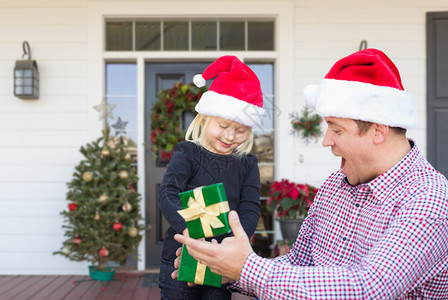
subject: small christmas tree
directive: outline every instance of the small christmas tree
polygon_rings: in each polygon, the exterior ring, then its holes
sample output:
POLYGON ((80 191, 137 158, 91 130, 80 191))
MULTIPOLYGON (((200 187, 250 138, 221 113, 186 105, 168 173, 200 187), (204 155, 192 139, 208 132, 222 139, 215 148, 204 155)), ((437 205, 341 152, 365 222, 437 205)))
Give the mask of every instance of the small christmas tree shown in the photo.
POLYGON ((108 125, 103 132, 103 136, 91 143, 81 147, 80 151, 85 158, 76 166, 73 178, 67 185, 69 189, 67 193, 68 209, 61 212, 64 217, 65 239, 60 251, 52 253, 63 255, 74 261, 88 261, 99 270, 103 271, 109 261, 124 263, 130 254, 138 258, 137 247, 142 238, 140 231, 144 230, 144 226, 139 221, 143 220, 140 214, 140 204, 141 196, 135 190, 138 179, 135 168, 132 164, 132 158, 124 142, 123 138, 109 137, 109 130, 108 125))

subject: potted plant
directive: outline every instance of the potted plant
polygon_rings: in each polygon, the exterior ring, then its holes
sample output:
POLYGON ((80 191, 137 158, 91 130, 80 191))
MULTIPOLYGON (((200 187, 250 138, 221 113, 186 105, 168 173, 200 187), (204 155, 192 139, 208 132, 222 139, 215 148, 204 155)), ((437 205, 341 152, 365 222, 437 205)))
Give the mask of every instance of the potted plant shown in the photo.
POLYGON ((268 194, 267 206, 268 210, 275 213, 275 218, 279 221, 283 239, 288 241, 295 240, 301 225, 308 213, 309 208, 313 202, 317 189, 316 187, 308 184, 300 184, 292 182, 286 179, 282 179, 282 180, 274 182, 270 187, 268 194))

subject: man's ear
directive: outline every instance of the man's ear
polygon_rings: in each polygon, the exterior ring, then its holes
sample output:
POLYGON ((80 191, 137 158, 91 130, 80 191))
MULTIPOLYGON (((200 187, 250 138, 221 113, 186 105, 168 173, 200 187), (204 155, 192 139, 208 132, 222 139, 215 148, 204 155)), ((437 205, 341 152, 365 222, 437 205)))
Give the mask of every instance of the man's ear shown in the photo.
POLYGON ((373 134, 373 140, 375 144, 379 144, 384 142, 389 134, 390 130, 390 126, 385 125, 376 123, 375 122, 372 126, 373 134))

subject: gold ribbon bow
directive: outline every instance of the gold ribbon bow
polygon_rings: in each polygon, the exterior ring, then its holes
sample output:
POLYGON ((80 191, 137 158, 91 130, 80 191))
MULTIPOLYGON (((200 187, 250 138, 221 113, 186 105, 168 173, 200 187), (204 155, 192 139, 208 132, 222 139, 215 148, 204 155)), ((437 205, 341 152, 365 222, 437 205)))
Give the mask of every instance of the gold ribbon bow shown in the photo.
POLYGON ((191 221, 199 218, 204 232, 205 237, 209 237, 213 236, 212 228, 221 228, 225 225, 219 220, 218 216, 221 214, 230 211, 229 206, 227 201, 221 202, 207 206, 206 207, 202 191, 202 187, 198 187, 193 190, 194 198, 190 197, 188 201, 188 208, 182 210, 178 210, 178 213, 187 221, 191 221))

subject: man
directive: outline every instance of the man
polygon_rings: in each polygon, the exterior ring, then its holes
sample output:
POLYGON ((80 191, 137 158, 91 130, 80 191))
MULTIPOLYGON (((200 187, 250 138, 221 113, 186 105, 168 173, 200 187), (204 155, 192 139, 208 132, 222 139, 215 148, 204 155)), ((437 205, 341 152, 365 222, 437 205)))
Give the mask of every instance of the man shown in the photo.
POLYGON ((414 141, 406 138, 406 129, 416 125, 416 112, 413 96, 404 91, 397 68, 384 53, 375 49, 367 49, 348 56, 338 61, 319 85, 306 87, 305 92, 305 101, 326 119, 328 126, 322 145, 331 148, 333 154, 341 157, 341 168, 326 180, 320 189, 290 253, 274 259, 264 259, 254 253, 234 211, 229 214, 229 220, 234 236, 226 239, 220 244, 209 244, 180 235, 174 237, 180 242, 186 244, 191 255, 210 267, 214 271, 234 282, 230 288, 265 299, 448 299, 448 184, 446 178, 436 171, 423 157, 414 141))

